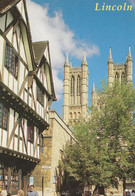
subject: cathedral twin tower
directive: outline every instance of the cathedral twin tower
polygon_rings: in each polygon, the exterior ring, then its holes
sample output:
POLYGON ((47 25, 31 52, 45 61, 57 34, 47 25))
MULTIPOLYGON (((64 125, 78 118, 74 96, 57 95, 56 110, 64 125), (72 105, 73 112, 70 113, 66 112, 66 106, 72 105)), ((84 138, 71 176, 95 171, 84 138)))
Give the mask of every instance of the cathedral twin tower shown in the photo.
POLYGON ((82 117, 85 118, 88 116, 88 70, 86 58, 84 53, 83 59, 81 65, 81 67, 73 67, 70 65, 69 64, 68 59, 68 55, 66 55, 66 59, 64 65, 64 78, 63 97, 63 120, 68 124, 72 125, 77 120, 82 117))
MULTIPOLYGON (((88 68, 85 53, 84 51, 83 59, 80 67, 72 67, 69 63, 68 58, 68 54, 66 55, 66 59, 64 65, 64 75, 63 94, 63 119, 67 125, 72 125, 81 118, 86 119, 88 116, 88 68)), ((113 82, 117 79, 118 80, 122 83, 123 79, 125 79, 127 83, 132 83, 132 74, 133 76, 132 66, 133 62, 131 54, 131 49, 129 45, 129 49, 127 58, 125 63, 120 63, 114 64, 113 61, 111 52, 111 48, 110 47, 108 62, 108 85, 111 86, 113 82)), ((92 98, 92 102, 97 101, 96 98, 97 98, 94 85, 93 84, 92 98)))

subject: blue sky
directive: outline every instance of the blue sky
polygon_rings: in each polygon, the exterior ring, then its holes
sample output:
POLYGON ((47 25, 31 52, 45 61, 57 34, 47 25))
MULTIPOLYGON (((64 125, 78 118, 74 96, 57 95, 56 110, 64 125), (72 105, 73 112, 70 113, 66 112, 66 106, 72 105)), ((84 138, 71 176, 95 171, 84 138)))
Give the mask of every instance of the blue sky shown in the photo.
MULTIPOLYGON (((57 53, 52 51, 51 60, 52 58, 52 65, 54 72, 54 80, 58 97, 58 101, 52 104, 52 108, 56 110, 61 117, 62 115, 62 106, 63 102, 62 95, 62 89, 60 92, 59 88, 62 88, 63 76, 63 67, 65 55, 65 51, 68 50, 69 52, 69 59, 72 63, 72 66, 80 66, 84 48, 86 52, 89 74, 89 101, 91 97, 92 85, 93 79, 97 88, 100 88, 100 83, 102 79, 107 79, 107 61, 109 53, 109 46, 112 50, 112 55, 114 63, 125 62, 126 60, 126 56, 128 53, 128 48, 131 44, 131 51, 133 59, 134 61, 135 57, 135 8, 131 11, 102 11, 96 12, 95 7, 96 3, 99 3, 99 6, 105 3, 111 5, 123 5, 123 3, 127 3, 127 5, 131 5, 131 0, 64 0, 29 0, 28 13, 30 12, 30 17, 31 29, 34 41, 38 41, 41 39, 48 39, 51 43, 51 39, 53 39, 50 35, 49 31, 44 30, 44 36, 37 37, 34 22, 32 22, 34 15, 32 18, 32 9, 33 2, 37 3, 33 7, 40 5, 40 14, 45 11, 46 20, 43 19, 44 13, 39 20, 44 20, 43 23, 38 22, 42 27, 46 22, 49 26, 50 31, 55 30, 54 34, 58 35, 58 41, 60 42, 55 42, 57 47, 60 43, 59 50, 59 54, 56 56, 62 60, 57 59, 55 62, 55 54, 57 53), (60 31, 63 38, 59 37, 60 31), (66 43, 66 39, 71 40, 66 43), (72 48, 70 51, 70 44, 72 48), (68 37, 66 37, 66 30, 67 34, 68 37), (76 53, 73 51, 76 50, 76 53), (63 45, 62 40, 64 43, 63 45)), ((42 33, 43 30, 38 29, 38 34, 42 33)), ((52 47, 55 52, 55 44, 52 47)), ((55 39, 57 41, 57 35, 55 39)), ((50 45, 50 49, 51 51, 51 44, 50 45)))

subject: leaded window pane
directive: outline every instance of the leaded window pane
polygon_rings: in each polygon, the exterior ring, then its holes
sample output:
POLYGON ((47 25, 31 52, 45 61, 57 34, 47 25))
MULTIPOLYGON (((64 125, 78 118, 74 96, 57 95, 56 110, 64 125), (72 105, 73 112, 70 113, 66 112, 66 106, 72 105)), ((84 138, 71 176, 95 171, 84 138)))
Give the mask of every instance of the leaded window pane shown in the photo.
POLYGON ((8 117, 8 108, 6 108, 1 102, 0 104, 0 127, 4 129, 7 129, 8 117))
POLYGON ((33 144, 34 140, 34 126, 32 125, 28 122, 27 127, 28 125, 28 141, 32 142, 33 144))
POLYGON ((13 48, 7 44, 6 43, 5 56, 5 65, 10 72, 15 76, 13 77, 17 77, 18 73, 18 58, 14 53, 13 48))
POLYGON ((44 94, 42 89, 37 85, 37 99, 39 103, 43 106, 44 104, 44 94))

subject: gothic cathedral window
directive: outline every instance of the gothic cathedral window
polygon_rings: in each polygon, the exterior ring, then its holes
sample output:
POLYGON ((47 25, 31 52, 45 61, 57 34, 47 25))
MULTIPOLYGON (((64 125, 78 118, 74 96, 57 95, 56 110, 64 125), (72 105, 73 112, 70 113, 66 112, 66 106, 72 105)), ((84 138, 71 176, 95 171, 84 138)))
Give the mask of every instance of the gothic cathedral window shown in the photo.
POLYGON ((124 71, 121 75, 121 84, 125 83, 124 82, 125 76, 124 71))
POLYGON ((73 75, 71 78, 71 105, 74 105, 75 103, 75 79, 73 75))
POLYGON ((75 81, 73 75, 71 78, 71 95, 74 95, 75 93, 74 86, 75 88, 75 81))
POLYGON ((118 81, 119 79, 119 74, 120 73, 116 72, 115 77, 115 81, 118 81))
POLYGON ((77 104, 80 104, 80 76, 78 74, 77 79, 77 104))
POLYGON ((77 95, 80 95, 80 76, 77 76, 77 95))

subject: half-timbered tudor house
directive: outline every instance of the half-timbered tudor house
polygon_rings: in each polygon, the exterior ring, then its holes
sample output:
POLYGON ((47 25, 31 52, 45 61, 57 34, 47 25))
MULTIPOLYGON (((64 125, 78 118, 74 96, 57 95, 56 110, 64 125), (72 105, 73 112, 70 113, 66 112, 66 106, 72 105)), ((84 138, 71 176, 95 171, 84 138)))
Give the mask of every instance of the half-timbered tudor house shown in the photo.
POLYGON ((25 0, 0 0, 0 192, 2 188, 7 188, 7 191, 16 194, 18 189, 23 188, 26 193, 30 175, 36 165, 40 160, 40 148, 42 131, 48 128, 49 126, 48 110, 53 100, 55 100, 55 95, 53 85, 51 67, 49 49, 49 42, 37 43, 32 44, 30 29, 25 0), (42 53, 38 53, 40 48, 42 51, 42 53))

